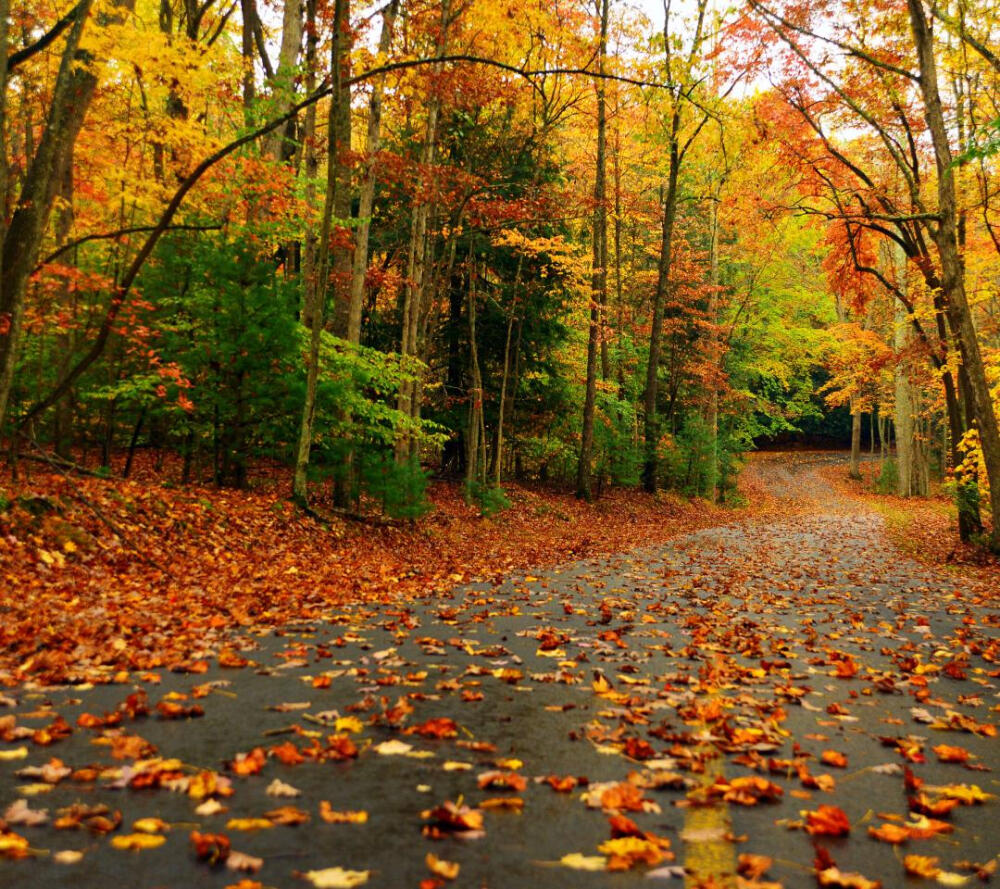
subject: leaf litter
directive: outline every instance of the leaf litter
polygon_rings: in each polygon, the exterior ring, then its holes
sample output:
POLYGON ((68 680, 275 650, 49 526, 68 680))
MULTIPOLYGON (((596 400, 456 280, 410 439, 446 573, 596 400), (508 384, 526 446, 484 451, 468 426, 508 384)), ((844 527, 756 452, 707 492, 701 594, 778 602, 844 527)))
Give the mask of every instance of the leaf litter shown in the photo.
MULTIPOLYGON (((511 572, 433 596, 308 609, 278 630, 248 618, 238 633, 189 624, 186 647, 157 660, 133 656, 141 649, 111 646, 112 658, 81 666, 72 686, 55 666, 8 673, 0 729, 0 870, 72 866, 113 846, 153 873, 180 852, 195 867, 222 867, 278 882, 293 873, 314 886, 394 885, 404 872, 412 881, 477 877, 494 886, 518 880, 563 886, 554 875, 620 872, 631 878, 688 878, 711 885, 685 866, 693 846, 742 847, 732 869, 742 886, 892 887, 907 874, 947 885, 992 876, 997 862, 977 807, 995 807, 998 617, 996 592, 920 569, 885 543, 876 517, 818 488, 817 476, 804 469, 795 479, 824 506, 824 514, 803 510, 769 523, 754 517, 680 538, 669 546, 579 562, 528 576, 511 572), (521 820, 531 836, 522 859, 485 867, 474 850, 508 840, 521 820), (180 741, 227 719, 236 728, 191 762, 180 741), (81 831, 96 844, 85 852, 58 848, 58 837, 81 831), (123 830, 120 797, 149 811, 123 830), (300 864, 282 857, 281 844, 315 851, 300 864), (608 821, 602 838, 581 845, 570 838, 592 836, 596 818, 608 821), (172 808, 165 821, 151 803, 158 793, 172 808), (54 806, 28 805, 31 794, 51 795, 54 806), (296 804, 274 807, 275 797, 295 798, 296 804), (247 851, 233 851, 230 830, 247 851)), ((154 620, 120 637, 158 633, 154 620)))

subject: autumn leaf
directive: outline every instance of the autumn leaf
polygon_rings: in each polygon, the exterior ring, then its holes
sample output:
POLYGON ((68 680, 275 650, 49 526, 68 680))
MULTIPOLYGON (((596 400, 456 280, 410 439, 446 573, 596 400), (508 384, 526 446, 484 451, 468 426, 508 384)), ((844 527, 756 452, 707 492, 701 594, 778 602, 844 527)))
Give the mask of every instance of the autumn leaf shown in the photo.
POLYGON ((245 817, 243 818, 234 818, 229 820, 226 825, 226 830, 254 831, 264 829, 269 829, 275 826, 274 822, 266 818, 245 817))
POLYGON ((575 870, 592 871, 605 871, 608 862, 607 858, 603 856, 587 856, 580 853, 569 853, 561 858, 559 862, 562 866, 575 870))
POLYGON ((873 827, 868 828, 869 835, 877 839, 893 844, 899 844, 905 842, 910 838, 910 834, 905 826, 888 823, 886 823, 877 828, 873 827))
POLYGON ((340 824, 362 824, 367 822, 369 814, 365 811, 336 811, 332 809, 331 804, 324 800, 319 802, 319 812, 321 820, 327 823, 340 824))
POLYGON ((932 750, 938 758, 940 762, 947 763, 958 763, 963 764, 967 762, 971 755, 968 751, 963 748, 941 744, 933 747, 932 750))
POLYGON ((737 867, 737 873, 742 876, 750 880, 755 880, 763 875, 769 870, 773 863, 773 859, 767 856, 748 853, 742 853, 738 856, 737 867))
POLYGON ((477 782, 480 789, 504 789, 516 792, 523 792, 527 786, 527 780, 522 776, 514 772, 498 771, 482 772, 477 778, 477 782))
POLYGON ((231 844, 229 838, 223 834, 203 834, 194 830, 190 835, 190 841, 194 849, 195 857, 211 866, 222 863, 228 858, 231 850, 231 844))
POLYGON ((505 810, 515 812, 520 812, 524 807, 525 802, 523 798, 519 797, 495 797, 484 799, 478 803, 478 808, 485 810, 505 810))
POLYGON ((903 861, 904 869, 908 875, 933 879, 941 873, 941 868, 937 867, 939 858, 935 857, 916 855, 905 855, 903 861))
POLYGON ((821 755, 821 760, 824 764, 840 768, 846 768, 848 764, 848 759, 843 753, 832 750, 825 750, 821 755))
POLYGON ((4 810, 2 814, 2 820, 8 825, 39 826, 48 823, 49 819, 47 810, 34 810, 29 807, 27 800, 23 799, 18 799, 4 810))
POLYGON ((423 737, 437 739, 448 739, 457 737, 458 731, 457 725, 451 718, 445 717, 430 718, 423 723, 407 728, 404 734, 417 734, 423 737))
POLYGON ((0 858, 16 859, 28 857, 30 854, 30 847, 27 839, 11 831, 0 828, 0 858))
POLYGON ((140 833, 132 833, 134 834, 120 835, 112 837, 111 844, 114 848, 122 850, 137 851, 159 847, 166 841, 166 837, 160 834, 140 833))
POLYGON ((432 853, 428 852, 425 858, 426 865, 432 873, 446 880, 453 880, 457 878, 460 870, 460 864, 441 859, 432 853))
POLYGON ((276 778, 266 788, 265 792, 268 796, 293 798, 302 795, 300 790, 276 778))
POLYGON ((607 857, 606 869, 610 871, 628 870, 641 864, 654 867, 664 860, 664 853, 657 843, 634 836, 626 836, 605 841, 597 849, 607 857))
POLYGON ((317 889, 352 889, 367 882, 371 874, 371 870, 357 871, 349 870, 338 867, 332 867, 319 870, 308 871, 298 875, 310 883, 317 889))
POLYGON ((263 865, 263 859, 246 854, 232 849, 226 859, 226 869, 239 872, 256 873, 260 870, 263 865))
POLYGON ((228 764, 231 771, 240 776, 244 777, 258 774, 263 768, 266 763, 266 754, 262 748, 258 747, 247 753, 240 753, 228 764))
POLYGON ((310 815, 303 810, 291 805, 285 805, 264 813, 264 818, 276 825, 289 826, 296 826, 305 823, 310 820, 310 815))
POLYGON ((838 806, 822 804, 816 811, 807 811, 802 813, 806 820, 805 830, 812 835, 829 836, 842 836, 848 834, 850 830, 850 823, 845 813, 838 806))
POLYGON ((434 839, 448 833, 459 833, 468 837, 483 835, 483 819, 482 812, 462 804, 446 801, 437 807, 422 812, 421 817, 430 823, 424 827, 424 834, 434 839))

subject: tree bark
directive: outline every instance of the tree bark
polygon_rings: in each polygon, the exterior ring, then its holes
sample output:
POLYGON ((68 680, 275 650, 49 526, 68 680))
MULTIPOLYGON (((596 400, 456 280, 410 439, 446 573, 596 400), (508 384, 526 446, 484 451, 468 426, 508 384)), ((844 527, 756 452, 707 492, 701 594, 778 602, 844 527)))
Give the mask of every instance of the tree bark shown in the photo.
MULTIPOLYGON (((607 351, 601 347, 607 284, 607 216, 606 193, 606 96, 604 79, 599 78, 596 83, 597 103, 596 163, 592 228, 592 267, 585 394, 582 422, 581 445, 577 470, 576 493, 581 499, 592 500, 592 486, 593 432, 596 402, 596 385, 599 351, 602 357, 607 351)), ((607 41, 609 0, 597 0, 600 11, 600 30, 598 52, 598 72, 603 75, 607 41)))
MULTIPOLYGON (((366 149, 360 193, 359 216, 354 248, 346 340, 356 345, 360 343, 363 299, 368 262, 370 226, 374 203, 377 157, 381 140, 381 119, 385 77, 381 76, 374 80, 369 106, 366 149)), ((386 56, 390 48, 395 21, 400 0, 393 0, 383 11, 383 22, 378 47, 380 57, 386 56)))
MULTIPOLYGON (((279 98, 275 111, 275 115, 288 114, 295 100, 294 77, 303 40, 303 0, 285 0, 282 21, 281 41, 277 68, 271 81, 273 89, 279 98)), ((294 142, 287 138, 287 129, 276 130, 264 137, 261 149, 262 155, 281 161, 288 161, 293 157, 295 150, 294 142)))
MULTIPOLYGON (((333 92, 331 102, 329 150, 334 158, 328 172, 335 178, 333 213, 336 227, 346 228, 351 215, 351 164, 348 156, 351 149, 351 124, 350 53, 353 40, 350 27, 350 0, 336 0, 333 48, 331 55, 331 76, 333 80, 333 92)), ((346 239, 338 236, 336 243, 330 245, 330 267, 333 289, 333 331, 338 337, 347 338, 352 265, 351 248, 346 239)))
POLYGON ((656 288, 654 292, 652 320, 644 398, 644 434, 645 456, 643 472, 643 485, 646 491, 652 493, 657 490, 657 454, 659 438, 659 424, 657 414, 658 376, 665 299, 670 286, 673 234, 676 217, 679 168, 679 154, 677 142, 674 138, 670 144, 668 180, 663 200, 660 254, 658 263, 656 288))
POLYGON ((989 546, 1000 553, 1000 429, 994 409, 977 336, 964 285, 964 268, 958 245, 956 189, 952 155, 947 133, 939 91, 931 28, 921 0, 908 0, 912 33, 920 64, 919 86, 924 102, 924 115, 934 146, 936 164, 939 223, 932 233, 941 263, 943 293, 947 301, 948 319, 959 346, 963 368, 968 376, 972 397, 972 406, 979 434, 983 460, 990 485, 990 500, 994 521, 989 546))
MULTIPOLYGON (((428 260, 428 224, 433 200, 426 195, 417 193, 412 215, 406 279, 404 290, 400 354, 403 361, 416 358, 419 353, 419 334, 426 288, 426 272, 428 260)), ((421 166, 430 175, 436 152, 437 124, 440 107, 440 99, 435 90, 429 98, 423 147, 421 154, 421 166)), ((418 410, 419 380, 402 380, 397 400, 397 408, 408 416, 414 416, 418 410)), ((450 13, 450 0, 442 0, 440 20, 441 24, 436 53, 437 60, 445 56, 450 13)), ((397 443, 397 459, 404 463, 413 456, 413 441, 408 436, 397 443)), ((420 375, 416 366, 406 369, 415 376, 420 375)), ((434 66, 434 73, 440 72, 440 62, 434 66)))
MULTIPOLYGON (((56 179, 68 153, 75 142, 97 85, 97 78, 89 69, 90 54, 79 47, 93 0, 84 0, 77 8, 75 19, 68 33, 44 128, 8 225, 4 233, 0 263, 0 427, 5 420, 20 341, 25 297, 30 275, 36 264, 56 193, 56 179)), ((0 97, 0 105, 6 106, 6 91, 0 97)))
POLYGON ((336 0, 331 55, 331 75, 334 81, 328 118, 328 134, 327 181, 316 253, 314 274, 306 281, 307 295, 307 312, 310 322, 310 337, 306 364, 307 368, 306 390, 301 418, 293 481, 293 498, 305 506, 308 502, 308 473, 315 415, 321 341, 324 322, 327 288, 330 275, 330 240, 334 210, 340 180, 338 176, 337 120, 341 112, 337 104, 346 100, 345 91, 337 88, 337 82, 342 72, 340 61, 342 50, 341 40, 345 32, 349 0, 336 0))
MULTIPOLYGON (((708 319, 711 329, 711 352, 713 361, 717 363, 719 372, 722 372, 721 363, 722 358, 719 348, 719 340, 717 330, 719 297, 718 290, 720 281, 719 268, 719 239, 718 200, 713 200, 710 218, 710 259, 709 280, 711 291, 709 296, 708 319)), ((719 396, 718 385, 712 384, 709 396, 709 402, 706 419, 711 441, 711 447, 708 484, 709 498, 715 503, 719 498, 719 414, 719 396)))
POLYGON ((851 449, 849 469, 849 477, 856 480, 861 478, 860 462, 862 423, 862 414, 856 398, 852 397, 850 401, 850 407, 852 424, 851 437, 851 449))
POLYGON ((479 362, 476 326, 476 284, 478 273, 477 260, 472 256, 469 269, 468 306, 467 310, 469 331, 470 363, 472 375, 471 386, 468 392, 469 403, 466 462, 466 497, 470 495, 475 485, 485 484, 485 454, 481 454, 481 450, 485 448, 485 432, 483 410, 483 400, 484 394, 479 362))

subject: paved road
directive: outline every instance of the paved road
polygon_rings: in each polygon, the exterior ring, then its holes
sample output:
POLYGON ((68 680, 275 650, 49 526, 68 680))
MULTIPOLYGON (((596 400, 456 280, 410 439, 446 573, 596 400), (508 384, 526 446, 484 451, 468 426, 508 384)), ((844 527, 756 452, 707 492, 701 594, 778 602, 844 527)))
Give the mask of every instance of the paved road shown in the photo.
POLYGON ((432 878, 426 853, 461 865, 454 887, 734 886, 736 867, 752 867, 751 854, 774 859, 763 879, 791 888, 816 886, 814 844, 825 849, 837 867, 895 887, 927 882, 903 875, 904 855, 932 855, 946 872, 968 862, 986 865, 1000 853, 1000 805, 996 799, 957 807, 922 824, 928 838, 915 838, 904 767, 925 784, 917 807, 940 812, 954 798, 997 793, 998 593, 923 569, 886 544, 879 517, 833 495, 816 471, 818 458, 756 465, 773 493, 811 506, 787 518, 739 522, 685 536, 666 546, 458 590, 450 599, 338 612, 327 620, 245 638, 235 647, 250 666, 224 669, 206 649, 207 672, 139 677, 89 689, 15 689, 0 693, 0 793, 0 813, 21 798, 54 818, 62 807, 108 805, 111 824, 75 816, 93 828, 122 824, 113 832, 9 824, 9 830, 30 841, 30 858, 0 861, 1 887, 224 887, 244 878, 284 889, 310 884, 301 874, 335 867, 368 872, 371 887, 415 887, 432 878), (264 860, 258 874, 239 873, 195 859, 190 830, 228 835, 233 849, 264 860), (77 728, 79 714, 114 713, 135 690, 144 690, 154 713, 110 727, 77 728), (172 824, 159 847, 125 852, 111 843, 150 816, 172 824), (804 829, 821 805, 840 807, 851 825, 846 836, 811 835, 804 829), (44 747, 17 735, 49 725, 58 714, 74 728, 69 737, 44 747), (284 805, 308 815, 305 824, 262 827, 259 820, 284 805), (203 708, 201 718, 158 719, 154 704, 203 708), (54 756, 77 772, 54 782, 60 770, 17 776, 16 770, 46 764, 54 756), (911 831, 900 847, 867 835, 884 823, 911 831), (326 823, 319 802, 336 811, 365 811, 365 823, 326 823), (566 867, 633 864, 630 854, 647 860, 622 873, 566 867), (440 803, 460 801, 474 812, 441 819, 440 803), (268 795, 275 779, 302 792, 293 798, 268 795), (75 864, 55 860, 61 849, 85 853, 75 864), (234 775, 232 760, 259 747, 266 758, 241 760, 234 775), (204 799, 216 799, 227 811, 204 815, 204 799), (634 837, 606 847, 613 830, 634 837))

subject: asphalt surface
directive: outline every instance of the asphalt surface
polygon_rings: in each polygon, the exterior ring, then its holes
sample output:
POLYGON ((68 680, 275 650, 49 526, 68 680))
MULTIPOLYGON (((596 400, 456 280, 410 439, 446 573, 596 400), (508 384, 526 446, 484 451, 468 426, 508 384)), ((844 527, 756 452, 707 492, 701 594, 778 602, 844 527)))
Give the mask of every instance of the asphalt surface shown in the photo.
POLYGON ((35 731, 62 715, 73 733, 46 747, 25 736, 0 742, 0 814, 19 800, 48 813, 49 823, 29 827, 8 817, 9 830, 31 843, 25 858, 4 858, 0 832, 0 887, 172 887, 225 887, 246 878, 284 889, 310 885, 304 873, 335 867, 368 872, 368 887, 415 887, 432 878, 426 853, 461 866, 453 887, 502 887, 735 886, 739 855, 766 855, 774 859, 764 878, 790 888, 815 886, 815 846, 824 847, 839 867, 891 887, 934 884, 903 873, 904 855, 935 856, 940 868, 977 879, 969 863, 988 865, 1000 852, 997 721, 1000 593, 922 568, 886 543, 880 517, 834 495, 816 471, 817 457, 759 467, 774 494, 814 508, 773 521, 742 521, 680 537, 668 545, 456 590, 451 598, 337 611, 326 620, 240 638, 233 648, 252 663, 240 669, 218 667, 214 648, 194 654, 208 661, 205 673, 129 676, 126 682, 79 688, 0 690, 0 720, 35 731), (935 817, 951 830, 896 845, 868 836, 869 826, 912 823, 903 768, 924 781, 925 801, 948 799, 934 787, 977 787, 987 798, 935 817), (662 860, 618 872, 580 870, 561 863, 566 855, 600 856, 616 811, 670 845, 662 860), (111 713, 139 688, 149 699, 203 708, 201 718, 138 717, 111 728, 77 727, 79 715, 111 713), (523 799, 523 807, 485 808, 478 837, 440 828, 438 840, 421 832, 436 820, 422 815, 447 800, 476 807, 486 799, 523 799), (196 859, 190 831, 228 835, 233 849, 263 860, 258 873, 242 873, 196 859), (287 765, 272 753, 257 775, 239 776, 229 764, 240 754, 286 745, 326 750, 321 761, 287 765), (53 827, 59 809, 78 803, 121 811, 121 826, 110 832, 53 827), (233 795, 208 794, 228 810, 199 815, 191 776, 208 772, 231 780, 233 795), (647 811, 582 798, 598 782, 626 782, 631 776, 647 811), (167 822, 160 846, 132 852, 112 846, 140 818, 167 822), (810 835, 803 827, 821 804, 841 807, 851 825, 845 837, 810 835), (305 823, 240 830, 230 819, 254 819, 287 804, 309 815, 305 823), (754 775, 773 783, 760 800, 722 799, 734 780, 754 775), (116 760, 109 743, 115 734, 139 735, 156 749, 116 760), (59 780, 16 773, 55 758, 77 772, 59 780), (157 774, 154 756, 181 761, 158 787, 140 788, 136 773, 157 774), (325 823, 319 801, 338 811, 365 811, 365 823, 325 823), (358 755, 335 762, 329 750, 346 750, 330 734, 349 737, 358 755), (492 771, 517 774, 512 787, 481 786, 492 771), (959 747, 966 762, 942 762, 933 747, 959 747), (582 779, 570 792, 557 792, 543 777, 582 779), (275 778, 301 792, 292 798, 267 794, 275 778), (76 863, 60 863, 56 852, 83 852, 76 863))

